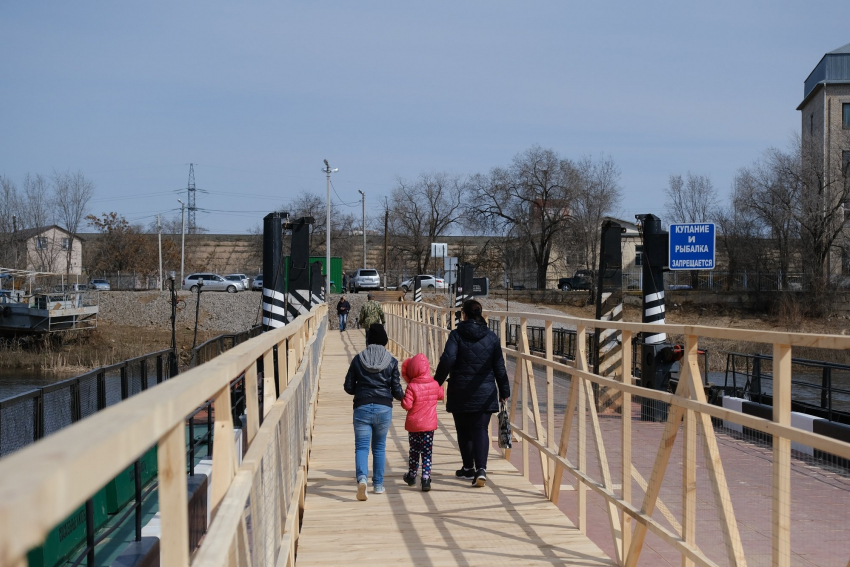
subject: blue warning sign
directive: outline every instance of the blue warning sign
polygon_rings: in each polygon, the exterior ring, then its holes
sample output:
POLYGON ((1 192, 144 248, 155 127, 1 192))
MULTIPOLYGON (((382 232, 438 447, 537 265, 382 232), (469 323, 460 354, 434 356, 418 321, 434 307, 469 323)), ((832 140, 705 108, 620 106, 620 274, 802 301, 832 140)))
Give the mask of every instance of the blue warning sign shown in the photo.
POLYGON ((715 225, 711 223, 684 223, 682 224, 671 224, 669 230, 669 270, 710 270, 715 268, 715 225))

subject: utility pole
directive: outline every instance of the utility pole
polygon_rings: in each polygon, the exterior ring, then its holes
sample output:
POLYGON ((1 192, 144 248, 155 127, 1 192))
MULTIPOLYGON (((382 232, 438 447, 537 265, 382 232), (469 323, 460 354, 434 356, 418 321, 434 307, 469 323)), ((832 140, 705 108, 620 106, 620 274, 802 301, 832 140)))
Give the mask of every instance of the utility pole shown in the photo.
POLYGON ((158 239, 159 263, 158 280, 159 278, 159 290, 162 291, 163 289, 163 283, 162 260, 162 243, 161 238, 162 234, 161 219, 161 215, 158 214, 157 217, 158 239))
POLYGON ((184 278, 184 270, 185 248, 185 212, 186 206, 182 200, 178 199, 178 201, 181 205, 181 286, 184 278))
POLYGON ((358 190, 362 197, 362 224, 363 246, 363 268, 366 269, 366 257, 367 253, 366 248, 366 243, 365 220, 365 192, 358 190))
POLYGON ((189 233, 194 235, 197 231, 196 220, 196 192, 195 179, 193 165, 194 164, 190 163, 189 177, 187 189, 187 194, 189 218, 189 233))
POLYGON ((324 161, 325 167, 324 172, 326 173, 327 187, 326 218, 326 288, 326 297, 330 296, 331 289, 330 285, 331 265, 331 199, 330 195, 331 187, 330 177, 331 173, 338 171, 338 168, 331 169, 326 158, 324 161))
POLYGON ((387 275, 388 253, 388 206, 385 210, 384 240, 384 279, 383 277, 384 285, 384 291, 388 290, 387 289, 387 275))

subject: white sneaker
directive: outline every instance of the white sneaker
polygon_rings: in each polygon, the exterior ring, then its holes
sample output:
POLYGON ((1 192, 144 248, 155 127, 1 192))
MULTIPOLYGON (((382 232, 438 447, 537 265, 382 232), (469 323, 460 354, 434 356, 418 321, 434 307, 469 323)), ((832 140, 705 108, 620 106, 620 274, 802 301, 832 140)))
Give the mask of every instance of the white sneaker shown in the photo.
POLYGON ((375 485, 373 488, 373 492, 376 494, 382 494, 386 491, 384 487, 381 483, 381 485, 375 485))
POLYGON ((367 494, 367 484, 365 480, 358 481, 357 496, 357 500, 362 501, 366 501, 368 497, 367 494))

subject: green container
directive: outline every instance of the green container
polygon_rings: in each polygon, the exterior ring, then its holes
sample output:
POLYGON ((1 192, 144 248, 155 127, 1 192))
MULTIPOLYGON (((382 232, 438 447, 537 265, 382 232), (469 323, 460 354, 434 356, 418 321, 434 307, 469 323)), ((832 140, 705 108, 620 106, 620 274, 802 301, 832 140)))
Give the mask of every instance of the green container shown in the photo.
MULTIPOLYGON (((71 552, 86 541, 86 512, 84 504, 52 530, 48 534, 43 544, 29 551, 27 557, 29 567, 54 567, 63 562, 71 552)), ((106 501, 107 503, 106 489, 102 489, 93 495, 94 519, 95 530, 107 523, 106 501)))
MULTIPOLYGON (((331 257, 331 266, 330 283, 331 293, 340 293, 342 286, 342 257, 331 257)), ((310 256, 310 263, 320 262, 322 266, 322 272, 323 276, 327 276, 326 261, 325 255, 320 257, 310 256)))
MULTIPOLYGON (((115 514, 121 508, 135 497, 135 475, 134 466, 131 465, 106 485, 107 507, 108 514, 115 514)), ((140 460, 141 470, 141 478, 143 486, 157 475, 157 451, 155 446, 142 455, 140 460)))

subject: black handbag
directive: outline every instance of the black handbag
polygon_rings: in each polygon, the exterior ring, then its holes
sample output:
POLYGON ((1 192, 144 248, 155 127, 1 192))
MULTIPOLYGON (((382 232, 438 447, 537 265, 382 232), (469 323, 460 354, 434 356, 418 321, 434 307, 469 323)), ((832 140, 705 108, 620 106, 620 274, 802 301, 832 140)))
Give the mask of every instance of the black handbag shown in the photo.
POLYGON ((506 402, 500 402, 498 417, 499 427, 499 437, 498 439, 499 447, 505 449, 510 449, 512 446, 512 433, 507 404, 506 402))

